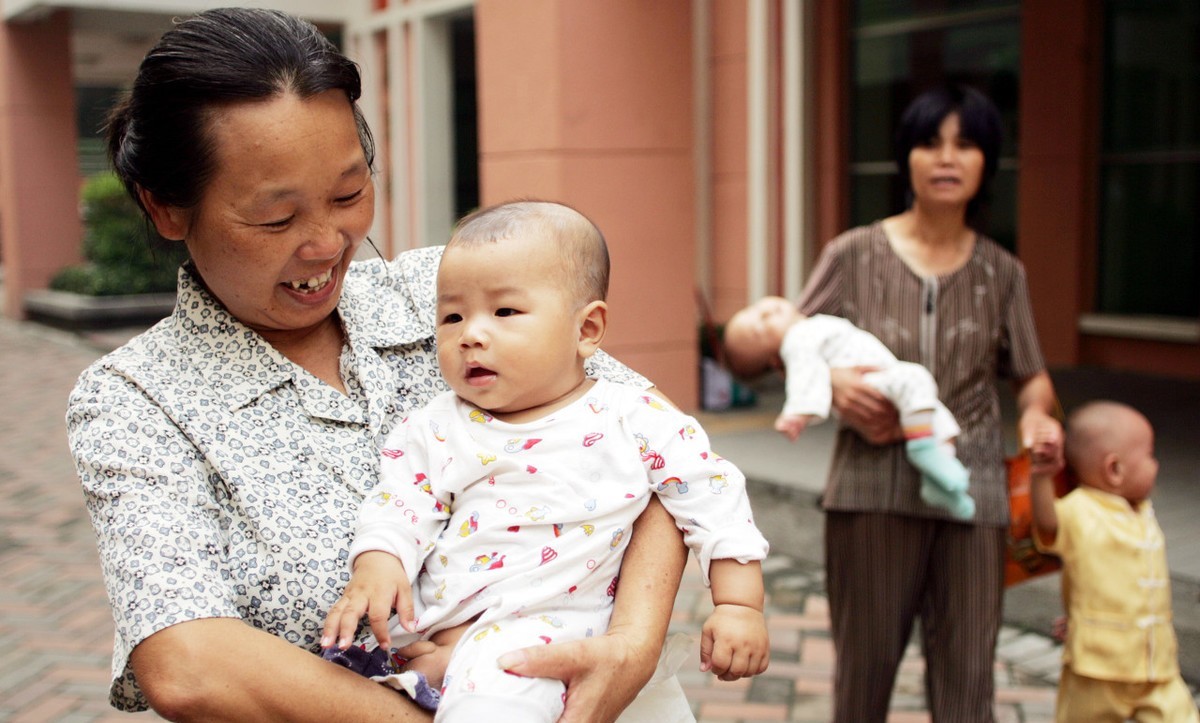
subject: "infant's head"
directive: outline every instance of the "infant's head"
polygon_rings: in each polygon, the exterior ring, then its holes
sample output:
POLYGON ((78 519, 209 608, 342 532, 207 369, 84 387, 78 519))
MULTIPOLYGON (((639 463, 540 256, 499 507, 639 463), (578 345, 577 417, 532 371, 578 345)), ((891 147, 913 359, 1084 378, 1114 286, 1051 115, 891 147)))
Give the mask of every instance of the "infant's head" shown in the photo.
POLYGON ((791 301, 779 296, 767 296, 740 310, 726 324, 724 334, 725 361, 731 371, 740 377, 751 378, 780 366, 780 347, 787 331, 793 324, 805 318, 791 301))
POLYGON ((1153 489, 1158 470, 1158 463, 1154 456, 1154 434, 1150 423, 1140 412, 1125 404, 1109 401, 1095 401, 1084 405, 1070 415, 1067 425, 1065 448, 1067 460, 1081 484, 1118 495, 1135 504, 1149 497, 1153 489))
POLYGON ((535 414, 576 393, 584 381, 584 360, 596 350, 606 330, 609 260, 604 240, 596 226, 580 213, 559 203, 512 202, 480 211, 463 219, 444 250, 437 277, 437 345, 441 374, 456 394, 480 408, 499 414, 535 414))

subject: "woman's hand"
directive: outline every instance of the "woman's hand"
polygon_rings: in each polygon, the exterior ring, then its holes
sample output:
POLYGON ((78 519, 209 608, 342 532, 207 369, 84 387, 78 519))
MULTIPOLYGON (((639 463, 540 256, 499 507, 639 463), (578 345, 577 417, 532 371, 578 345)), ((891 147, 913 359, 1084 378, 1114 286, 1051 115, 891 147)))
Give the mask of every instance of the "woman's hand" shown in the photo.
POLYGON ((1049 373, 1043 371, 1015 383, 1017 395, 1017 406, 1019 411, 1018 432, 1022 447, 1029 450, 1032 476, 1054 476, 1064 467, 1064 433, 1060 421, 1051 414, 1057 407, 1057 399, 1049 373))
POLYGON ((403 565, 398 558, 386 552, 370 551, 360 554, 354 561, 352 577, 342 596, 328 612, 320 646, 327 648, 335 645, 342 650, 348 648, 355 638, 359 621, 366 613, 372 632, 381 648, 390 649, 389 621, 392 609, 396 610, 402 626, 410 632, 415 630, 414 610, 411 587, 403 565))
POLYGON ((1029 408, 1021 414, 1018 426, 1022 446, 1028 450, 1031 463, 1031 477, 1051 477, 1058 473, 1064 465, 1064 436, 1061 422, 1037 408, 1029 408))
POLYGON ((608 723, 616 720, 650 678, 656 667, 663 639, 648 640, 642 631, 611 627, 604 635, 577 641, 530 647, 502 655, 498 662, 506 672, 529 677, 548 677, 563 681, 567 687, 566 707, 558 723, 608 723))
POLYGON ((903 436, 899 421, 899 415, 894 405, 880 392, 863 381, 863 374, 878 370, 872 367, 831 368, 832 402, 842 421, 853 429, 868 442, 875 445, 889 444, 901 440, 903 436))

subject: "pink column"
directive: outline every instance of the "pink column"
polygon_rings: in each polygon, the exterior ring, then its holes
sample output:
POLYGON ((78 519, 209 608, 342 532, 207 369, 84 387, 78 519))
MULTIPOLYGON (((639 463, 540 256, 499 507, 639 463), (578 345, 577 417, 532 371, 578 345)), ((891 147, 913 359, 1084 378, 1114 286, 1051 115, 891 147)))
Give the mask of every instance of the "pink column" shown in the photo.
POLYGON ((522 197, 535 197, 566 202, 584 212, 600 226, 608 241, 614 267, 610 292, 610 330, 604 348, 655 382, 673 400, 686 410, 696 407, 698 379, 697 314, 694 298, 694 201, 692 143, 691 3, 632 0, 480 0, 476 10, 481 180, 484 204, 522 197))
POLYGON ((41 21, 0 23, 0 235, 4 269, 4 313, 11 318, 23 318, 22 297, 27 290, 45 287, 50 277, 63 266, 79 260, 82 233, 78 210, 78 179, 74 99, 71 66, 69 13, 60 10, 41 21))

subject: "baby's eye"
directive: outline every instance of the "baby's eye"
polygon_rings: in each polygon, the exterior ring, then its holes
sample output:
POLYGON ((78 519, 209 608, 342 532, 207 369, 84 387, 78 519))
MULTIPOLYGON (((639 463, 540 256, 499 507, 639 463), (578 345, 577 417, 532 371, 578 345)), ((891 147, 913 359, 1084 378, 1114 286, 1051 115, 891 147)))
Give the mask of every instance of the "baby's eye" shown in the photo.
POLYGON ((443 316, 441 322, 443 324, 451 324, 460 322, 462 319, 461 315, 454 313, 450 313, 443 316))
POLYGON ((499 317, 506 317, 515 315, 519 313, 516 309, 505 307, 496 310, 495 315, 499 317))

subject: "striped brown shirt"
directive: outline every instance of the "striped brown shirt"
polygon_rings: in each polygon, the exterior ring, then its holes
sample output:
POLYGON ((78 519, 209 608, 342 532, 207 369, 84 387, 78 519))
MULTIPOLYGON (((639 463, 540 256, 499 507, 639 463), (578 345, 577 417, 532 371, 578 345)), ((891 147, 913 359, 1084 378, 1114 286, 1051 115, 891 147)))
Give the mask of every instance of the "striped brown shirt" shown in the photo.
MULTIPOLYGON (((1017 259, 986 237, 978 236, 972 255, 963 267, 946 275, 924 278, 917 275, 894 253, 879 222, 842 233, 825 248, 798 305, 803 313, 839 315, 878 337, 899 359, 922 364, 932 372, 939 385, 939 397, 954 415, 963 431, 956 441, 959 459, 971 470, 970 492, 977 504, 976 523, 1001 527, 1008 523, 1008 503, 1000 409, 995 383, 1000 378, 1024 379, 1045 369, 1036 335, 1024 270, 1017 259)), ((924 517, 948 517, 943 510, 926 505, 918 496, 919 474, 906 460, 902 443, 875 447, 844 426, 840 429, 823 503, 828 510, 889 512, 924 517)))

